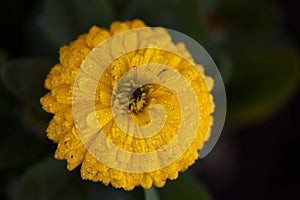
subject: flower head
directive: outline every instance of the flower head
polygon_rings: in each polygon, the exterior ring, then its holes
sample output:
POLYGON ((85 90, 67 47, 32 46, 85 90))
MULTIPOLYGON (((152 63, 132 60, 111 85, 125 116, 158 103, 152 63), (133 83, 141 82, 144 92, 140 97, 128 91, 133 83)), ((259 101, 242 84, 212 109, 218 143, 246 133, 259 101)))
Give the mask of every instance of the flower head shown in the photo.
POLYGON ((67 160, 67 169, 72 170, 81 164, 81 177, 95 182, 100 181, 106 185, 111 184, 115 187, 131 190, 138 185, 149 189, 153 184, 158 187, 163 187, 167 179, 176 179, 179 172, 185 171, 199 157, 198 153, 205 141, 209 138, 214 106, 210 92, 213 82, 211 78, 204 75, 203 66, 195 64, 190 54, 186 49, 183 43, 174 44, 168 32, 161 28, 147 28, 143 22, 138 20, 123 22, 113 22, 109 30, 93 26, 87 34, 80 35, 75 41, 60 48, 60 62, 52 68, 45 82, 45 87, 50 91, 40 100, 44 110, 55 115, 46 129, 48 138, 58 143, 54 158, 67 160), (92 102, 93 110, 86 111, 86 102, 92 102), (103 64, 107 57, 113 57, 112 61, 107 66, 103 64), (127 32, 128 34, 120 34, 143 27, 142 32, 127 32), (106 43, 105 52, 98 46, 106 43), (185 113, 196 113, 194 117, 185 113), (196 132, 192 136, 189 132, 196 132), (178 131, 182 134, 177 137, 178 131))

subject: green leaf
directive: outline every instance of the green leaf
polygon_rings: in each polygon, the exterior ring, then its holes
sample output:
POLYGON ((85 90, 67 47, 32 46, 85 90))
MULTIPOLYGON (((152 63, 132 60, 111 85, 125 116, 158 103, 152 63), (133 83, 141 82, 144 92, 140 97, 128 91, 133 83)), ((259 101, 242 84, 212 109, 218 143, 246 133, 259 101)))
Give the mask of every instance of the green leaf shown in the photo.
POLYGON ((78 0, 45 0, 43 1, 37 1, 31 11, 29 16, 25 21, 24 31, 25 35, 25 47, 27 52, 31 55, 46 56, 56 58, 60 46, 68 44, 81 34, 86 33, 93 25, 106 26, 115 18, 115 13, 114 8, 108 0, 84 0, 86 1, 78 0))
POLYGON ((177 200, 187 199, 192 200, 207 200, 212 199, 207 189, 201 184, 193 177, 187 173, 182 173, 178 179, 173 181, 168 182, 163 188, 159 190, 160 195, 162 200, 170 200, 168 199, 177 200))
POLYGON ((173 29, 184 33, 195 39, 195 40, 203 42, 206 36, 206 32, 205 27, 202 6, 200 2, 190 0, 184 1, 162 0, 148 0, 142 1, 138 0, 130 1, 124 9, 121 15, 122 19, 126 19, 139 18, 145 21, 146 24, 150 26, 161 26, 165 28, 173 29))
POLYGON ((84 0, 86 1, 78 0, 74 0, 76 11, 77 19, 80 25, 80 29, 83 31, 87 31, 90 27, 94 25, 98 25, 102 27, 108 27, 111 22, 111 21, 115 19, 115 12, 114 8, 109 0, 84 0))
POLYGON ((293 49, 287 45, 284 45, 277 42, 270 43, 269 42, 251 44, 247 43, 241 44, 246 46, 246 48, 241 48, 237 47, 233 48, 233 75, 227 87, 228 107, 227 121, 236 124, 252 123, 268 116, 273 113, 285 104, 293 95, 297 89, 299 78, 299 69, 300 63, 297 55, 293 49))
POLYGON ((87 200, 109 199, 124 200, 140 200, 144 198, 143 195, 143 190, 140 188, 135 188, 134 190, 130 191, 126 191, 123 189, 117 189, 109 185, 110 186, 106 186, 101 183, 95 183, 89 182, 88 185, 88 191, 87 200))
POLYGON ((271 34, 278 26, 280 22, 280 11, 274 2, 273 3, 266 1, 242 1, 226 0, 218 1, 218 6, 217 12, 220 18, 230 29, 230 34, 236 34, 238 35, 243 34, 250 35, 271 34))
POLYGON ((108 0, 87 0, 83 1, 79 0, 45 0, 44 9, 43 21, 42 26, 45 34, 51 38, 57 45, 67 44, 76 38, 78 35, 88 31, 89 28, 94 25, 108 26, 109 22, 114 19, 114 11, 112 6, 108 0))
POLYGON ((226 0, 219 1, 215 11, 221 22, 221 28, 227 35, 226 40, 213 45, 217 48, 213 51, 213 55, 217 51, 218 64, 221 72, 224 76, 228 101, 227 126, 239 125, 248 125, 264 119, 274 113, 288 102, 296 91, 299 79, 299 67, 300 63, 295 50, 291 44, 287 42, 279 30, 282 17, 279 9, 276 4, 264 1, 240 1, 226 0), (220 59, 220 49, 227 53, 227 59, 220 59))
MULTIPOLYGON (((11 110, 12 98, 9 92, 8 92, 3 84, 2 78, 0 75, 0 117, 4 119, 2 121, 5 125, 6 123, 4 122, 11 120, 9 119, 11 116, 11 110)), ((7 62, 8 57, 9 57, 7 52, 5 50, 1 49, 0 50, 0 73, 2 70, 3 63, 7 62)), ((1 144, 1 140, 0 142, 1 144)))
POLYGON ((23 29, 24 44, 25 52, 30 56, 42 56, 49 57, 55 59, 57 59, 58 54, 58 50, 59 48, 62 44, 55 42, 51 34, 50 34, 46 32, 44 27, 45 21, 45 17, 43 13, 43 1, 36 1, 36 2, 31 9, 23 23, 24 24, 23 29))
POLYGON ((21 130, 16 130, 12 131, 12 129, 9 133, 11 137, 9 137, 0 142, 2 143, 3 142, 0 147, 0 169, 7 169, 21 167, 25 166, 25 165, 30 163, 39 157, 43 151, 43 144, 38 138, 20 131, 21 130))
POLYGON ((53 66, 54 62, 48 59, 40 58, 20 58, 15 60, 10 61, 3 65, 1 73, 2 80, 7 89, 20 99, 29 102, 33 102, 31 101, 37 102, 39 101, 39 97, 45 93, 44 84, 44 80, 51 67, 53 66))
POLYGON ((31 132, 35 134, 38 133, 40 137, 44 137, 44 134, 45 131, 50 119, 51 115, 43 110, 41 105, 40 105, 39 101, 32 102, 34 103, 24 105, 24 107, 21 111, 21 114, 26 123, 28 129, 32 131, 31 132), (39 134, 42 133, 44 133, 43 134, 39 134))
POLYGON ((145 200, 160 200, 159 194, 158 190, 154 187, 149 188, 151 189, 144 189, 145 200))
POLYGON ((44 0, 44 6, 41 25, 45 34, 54 41, 56 45, 60 45, 69 43, 70 41, 75 39, 78 34, 80 34, 80 26, 76 14, 76 8, 74 0, 44 0))
POLYGON ((80 176, 80 170, 78 169, 73 172, 70 172, 66 169, 65 162, 56 160, 53 158, 48 158, 37 163, 27 170, 17 185, 12 199, 21 200, 38 200, 42 199, 53 200, 59 199, 60 200, 72 199, 85 200, 114 199, 123 200, 138 200, 143 199, 143 191, 141 188, 137 188, 132 191, 126 191, 122 189, 117 189, 110 186, 106 186, 101 183, 97 183, 82 180, 80 176))
POLYGON ((21 200, 39 200, 43 199, 48 200, 65 200, 69 199, 76 200, 81 200, 85 198, 86 189, 81 180, 73 174, 66 170, 64 162, 55 160, 54 158, 51 158, 40 161, 27 170, 21 179, 16 190, 12 199, 21 200))
POLYGON ((9 57, 9 53, 4 49, 0 48, 0 68, 1 70, 1 65, 7 61, 9 57))

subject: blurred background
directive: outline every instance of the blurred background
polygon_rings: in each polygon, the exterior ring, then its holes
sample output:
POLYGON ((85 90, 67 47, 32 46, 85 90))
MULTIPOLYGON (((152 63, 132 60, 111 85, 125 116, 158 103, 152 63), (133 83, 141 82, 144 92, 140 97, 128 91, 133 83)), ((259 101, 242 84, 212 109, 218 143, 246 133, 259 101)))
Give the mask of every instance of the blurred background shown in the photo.
POLYGON ((53 157, 56 145, 46 138, 44 131, 51 116, 41 110, 38 100, 44 94, 43 81, 51 66, 58 61, 58 51, 59 47, 72 41, 81 33, 87 32, 92 25, 107 27, 114 20, 142 19, 150 26, 161 26, 182 32, 196 40, 207 50, 218 66, 225 83, 228 101, 227 119, 223 133, 213 151, 194 165, 176 181, 168 181, 165 187, 157 191, 161 199, 295 199, 300 196, 299 150, 300 144, 298 125, 300 118, 299 68, 300 26, 299 1, 293 0, 128 0, 45 0, 41 1, 27 0, 1 0, 0 5, 0 67, 1 71, 0 90, 0 199, 143 199, 143 189, 137 188, 132 193, 81 180, 78 169, 73 172, 67 172, 64 161, 56 161, 53 157))

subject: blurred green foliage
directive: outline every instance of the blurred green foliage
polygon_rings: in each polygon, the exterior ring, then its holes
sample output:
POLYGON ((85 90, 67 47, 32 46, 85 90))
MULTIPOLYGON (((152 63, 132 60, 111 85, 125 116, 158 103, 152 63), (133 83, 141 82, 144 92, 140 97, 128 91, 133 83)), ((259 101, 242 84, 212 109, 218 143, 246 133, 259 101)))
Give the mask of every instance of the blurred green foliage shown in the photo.
MULTIPOLYGON (((294 94, 299 78, 299 59, 294 47, 281 30, 282 22, 282 17, 280 9, 269 1, 200 0, 128 0, 85 0, 50 0, 36 1, 26 4, 16 0, 1 2, 0 10, 3 15, 1 19, 7 37, 11 35, 9 49, 6 45, 0 48, 1 81, 0 88, 0 118, 2 125, 0 145, 0 189, 0 195, 12 199, 138 199, 145 197, 140 187, 132 192, 127 192, 102 185, 83 181, 79 177, 79 171, 67 172, 64 162, 54 160, 52 156, 56 146, 46 139, 44 131, 50 116, 41 110, 39 103, 39 98, 45 91, 43 87, 43 80, 54 62, 58 60, 58 51, 59 47, 72 41, 80 34, 86 32, 93 25, 108 27, 113 20, 125 20, 139 18, 143 20, 150 26, 161 26, 179 31, 190 36, 203 45, 215 61, 225 81, 228 100, 228 108, 226 128, 230 129, 234 127, 257 122, 272 114, 284 105, 294 94), (15 59, 20 54, 23 58, 15 59)), ((178 180, 168 182, 163 189, 150 190, 145 193, 146 199, 181 199, 185 198, 210 199, 208 191, 188 174, 181 174, 178 180)))

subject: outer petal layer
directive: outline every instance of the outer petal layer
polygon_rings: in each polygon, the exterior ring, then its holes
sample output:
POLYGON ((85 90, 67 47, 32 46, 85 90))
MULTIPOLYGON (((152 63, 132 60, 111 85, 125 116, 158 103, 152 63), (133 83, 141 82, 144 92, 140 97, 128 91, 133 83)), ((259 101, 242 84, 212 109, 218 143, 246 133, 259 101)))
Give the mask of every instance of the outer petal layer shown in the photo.
MULTIPOLYGON (((196 135, 190 147, 175 161, 171 164, 158 170, 147 173, 129 173, 110 168, 98 160, 87 150, 88 146, 82 142, 74 124, 72 115, 73 85, 82 62, 97 45, 114 35, 132 29, 146 27, 140 19, 126 22, 113 22, 109 30, 95 26, 91 28, 87 34, 80 35, 77 39, 68 45, 60 48, 59 63, 52 68, 45 81, 45 88, 51 91, 40 99, 43 109, 55 115, 50 122, 46 131, 49 139, 58 144, 54 158, 67 160, 67 170, 72 170, 81 164, 81 178, 96 182, 100 181, 106 185, 111 184, 115 187, 130 190, 137 186, 149 189, 152 185, 163 187, 167 179, 173 180, 178 177, 178 173, 184 171, 198 159, 198 152, 210 135, 210 128, 213 122, 211 115, 214 109, 213 99, 210 91, 213 86, 213 80, 209 77, 205 76, 203 67, 199 65, 200 73, 190 64, 196 65, 183 43, 173 44, 170 35, 162 28, 151 30, 144 35, 131 34, 128 40, 124 39, 123 46, 111 48, 129 49, 136 46, 139 37, 146 38, 155 37, 163 46, 167 46, 185 58, 183 59, 167 52, 140 49, 114 61, 108 68, 103 77, 99 81, 95 97, 96 113, 100 126, 104 129, 108 139, 122 149, 137 153, 145 153, 155 151, 165 146, 175 137, 180 119, 180 106, 172 91, 160 86, 153 85, 147 95, 145 111, 133 116, 133 120, 139 124, 147 123, 149 119, 147 109, 156 103, 165 107, 168 116, 165 124, 160 133, 148 138, 136 138, 122 131, 114 121, 110 107, 112 90, 124 73, 134 67, 149 63, 160 63, 176 69, 189 83, 193 89, 200 109, 201 117, 201 122, 196 135)), ((128 158, 120 156, 126 164, 128 158)), ((83 92, 89 93, 88 88, 83 88, 83 92)), ((91 126, 94 121, 87 119, 91 126)))

